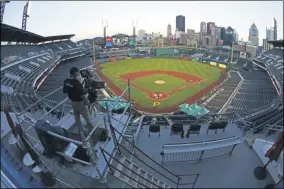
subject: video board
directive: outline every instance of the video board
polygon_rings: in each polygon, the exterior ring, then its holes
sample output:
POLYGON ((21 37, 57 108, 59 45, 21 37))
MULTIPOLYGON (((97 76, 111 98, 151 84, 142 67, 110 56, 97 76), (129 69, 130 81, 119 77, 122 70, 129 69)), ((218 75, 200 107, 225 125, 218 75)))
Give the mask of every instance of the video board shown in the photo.
POLYGON ((106 47, 112 47, 112 37, 107 36, 106 39, 106 47))

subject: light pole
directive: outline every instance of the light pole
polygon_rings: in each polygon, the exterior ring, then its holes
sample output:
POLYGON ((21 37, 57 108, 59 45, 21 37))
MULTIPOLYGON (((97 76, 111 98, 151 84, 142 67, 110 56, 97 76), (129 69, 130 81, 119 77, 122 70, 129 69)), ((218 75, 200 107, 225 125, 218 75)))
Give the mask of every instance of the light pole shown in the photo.
POLYGON ((104 46, 106 46, 106 29, 108 26, 108 20, 106 19, 104 20, 102 20, 103 31, 104 39, 104 46))

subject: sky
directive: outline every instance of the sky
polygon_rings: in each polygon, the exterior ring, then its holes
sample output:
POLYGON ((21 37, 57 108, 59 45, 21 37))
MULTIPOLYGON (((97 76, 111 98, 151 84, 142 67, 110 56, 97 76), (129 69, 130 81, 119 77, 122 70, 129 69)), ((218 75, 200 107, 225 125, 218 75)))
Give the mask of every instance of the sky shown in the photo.
MULTIPOLYGON (((283 1, 186 1, 106 1, 33 1, 29 12, 30 16, 27 22, 27 30, 34 33, 44 36, 71 34, 75 34, 74 41, 89 38, 103 36, 103 29, 102 20, 108 21, 107 34, 110 36, 119 33, 132 34, 132 21, 137 20, 136 31, 143 29, 148 33, 159 32, 163 35, 166 35, 168 23, 172 24, 172 30, 175 30, 175 16, 180 15, 185 15, 185 25, 186 29, 195 29, 198 33, 200 29, 200 22, 214 22, 219 26, 227 27, 230 26, 238 31, 240 40, 248 41, 249 29, 253 22, 258 27, 260 43, 262 45, 262 39, 266 37, 266 27, 273 27, 273 16, 278 21, 278 38, 283 39, 283 1)), ((20 28, 21 27, 23 8, 26 1, 12 1, 6 5, 3 23, 20 28)))

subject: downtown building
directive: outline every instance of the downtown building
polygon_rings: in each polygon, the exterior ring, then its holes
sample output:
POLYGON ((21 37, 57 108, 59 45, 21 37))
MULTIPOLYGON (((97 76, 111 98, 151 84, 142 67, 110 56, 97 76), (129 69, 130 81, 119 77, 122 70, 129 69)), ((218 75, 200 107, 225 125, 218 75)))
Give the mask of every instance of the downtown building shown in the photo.
POLYGON ((181 15, 177 16, 176 17, 176 27, 177 31, 184 32, 185 32, 185 17, 181 15))
POLYGON ((249 30, 249 34, 248 41, 252 42, 251 43, 251 45, 255 46, 259 46, 259 35, 258 30, 255 24, 256 23, 253 23, 250 28, 249 30))

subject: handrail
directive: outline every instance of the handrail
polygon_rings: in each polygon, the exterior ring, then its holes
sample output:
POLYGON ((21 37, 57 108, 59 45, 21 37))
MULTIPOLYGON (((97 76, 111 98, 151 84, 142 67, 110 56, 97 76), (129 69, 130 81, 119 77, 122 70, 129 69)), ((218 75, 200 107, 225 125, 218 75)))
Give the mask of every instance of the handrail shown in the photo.
POLYGON ((117 106, 118 102, 125 94, 129 88, 128 86, 124 91, 115 102, 115 105, 109 110, 110 112, 117 106))
POLYGON ((51 109, 45 114, 41 117, 38 119, 41 120, 42 119, 54 110, 61 105, 63 105, 63 104, 68 102, 68 98, 66 98, 66 99, 62 101, 55 106, 51 109))
MULTIPOLYGON (((139 158, 135 156, 138 160, 151 169, 156 172, 160 175, 166 178, 176 184, 178 183, 174 181, 166 176, 159 172, 149 165, 139 158)), ((126 151, 131 154, 131 153, 127 148, 120 144, 117 144, 120 146, 126 151)), ((179 179, 179 177, 178 177, 174 174, 167 170, 169 172, 174 176, 179 179)), ((147 154, 146 157, 151 159, 147 154)), ((166 170, 164 167, 163 168, 166 170)))
MULTIPOLYGON (((126 142, 130 143, 134 148, 140 152, 149 159, 157 165, 172 175, 180 179, 179 177, 178 177, 173 173, 167 169, 162 166, 157 162, 150 157, 140 149, 137 147, 125 137, 115 128, 112 126, 111 126, 113 130, 117 132, 120 136, 121 137, 125 140, 126 140, 126 142)), ((121 146, 123 145, 118 144, 121 146)))
POLYGON ((29 106, 21 112, 16 115, 21 116, 23 114, 32 107, 39 103, 40 102, 44 100, 46 100, 44 99, 50 96, 56 92, 60 89, 64 88, 63 87, 64 86, 57 88, 57 89, 43 97, 34 103, 29 106))
POLYGON ((167 144, 163 144, 163 146, 168 146, 183 145, 193 144, 197 143, 196 144, 200 143, 200 144, 202 143, 207 144, 205 143, 218 142, 225 141, 235 138, 240 138, 236 136, 231 136, 233 137, 228 137, 219 139, 215 139, 204 141, 193 142, 187 143, 181 143, 167 144))
MULTIPOLYGON (((105 152, 109 157, 113 157, 111 158, 113 159, 120 164, 123 165, 122 163, 110 154, 105 150, 100 147, 100 149, 103 155, 105 152)), ((122 173, 126 176, 132 180, 133 180, 138 183, 146 187, 147 188, 147 186, 146 186, 143 184, 142 184, 138 181, 132 178, 125 173, 117 169, 116 167, 112 166, 110 167, 112 167, 121 173, 122 173)), ((134 171, 129 168, 130 167, 125 166, 125 168, 133 173, 139 177, 143 178, 145 180, 147 179, 140 176, 142 175, 140 175, 134 171)), ((160 188, 161 187, 157 185, 151 181, 147 180, 149 182, 160 188)), ((104 157, 106 161, 105 154, 104 156, 104 157)))

